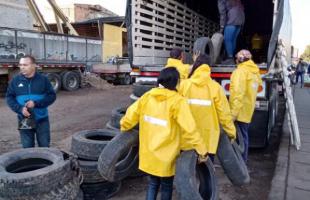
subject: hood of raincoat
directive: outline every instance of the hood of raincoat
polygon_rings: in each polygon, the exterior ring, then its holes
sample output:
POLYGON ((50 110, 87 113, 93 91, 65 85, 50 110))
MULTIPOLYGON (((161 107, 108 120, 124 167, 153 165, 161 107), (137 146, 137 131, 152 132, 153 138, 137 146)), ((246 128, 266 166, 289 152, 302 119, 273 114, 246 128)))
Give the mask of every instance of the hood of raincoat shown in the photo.
POLYGON ((164 101, 176 95, 178 93, 175 91, 164 88, 154 88, 149 91, 149 95, 155 98, 156 100, 160 101, 164 101))
POLYGON ((185 64, 180 60, 171 58, 170 57, 167 61, 166 67, 175 67, 178 71, 180 75, 180 79, 186 79, 188 77, 189 73, 190 66, 191 65, 185 64))
POLYGON ((238 64, 238 69, 245 69, 249 71, 254 74, 260 75, 260 72, 258 66, 251 60, 247 60, 249 61, 246 61, 242 63, 238 64))
POLYGON ((207 64, 203 64, 196 69, 194 73, 190 78, 191 82, 195 84, 200 86, 208 84, 208 82, 212 80, 210 76, 211 71, 209 66, 207 64))

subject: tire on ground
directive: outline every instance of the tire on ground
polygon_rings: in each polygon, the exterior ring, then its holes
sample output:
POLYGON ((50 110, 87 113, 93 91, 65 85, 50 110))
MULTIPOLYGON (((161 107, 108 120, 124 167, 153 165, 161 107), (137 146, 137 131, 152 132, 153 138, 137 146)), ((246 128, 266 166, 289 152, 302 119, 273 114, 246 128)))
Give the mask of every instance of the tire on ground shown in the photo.
POLYGON ((59 74, 55 73, 47 73, 45 74, 46 76, 49 80, 55 92, 58 92, 60 90, 61 86, 61 76, 59 74))
POLYGON ((114 182, 108 182, 107 181, 103 182, 90 184, 82 184, 81 187, 84 193, 84 200, 105 200, 112 197, 113 196, 119 191, 121 187, 121 183, 120 181, 114 182))
POLYGON ((100 155, 98 162, 98 170, 102 177, 111 182, 118 181, 123 179, 130 175, 134 171, 135 171, 137 167, 138 157, 138 144, 139 137, 137 131, 131 131, 131 132, 120 134, 113 138, 106 147, 105 147, 100 155))
POLYGON ((214 48, 212 42, 209 37, 199 37, 194 43, 193 52, 197 52, 198 50, 201 54, 205 54, 209 56, 210 60, 210 65, 213 65, 215 61, 214 54, 214 48))
POLYGON ((63 199, 63 195, 67 195, 71 197, 76 197, 79 189, 79 180, 74 158, 70 156, 66 156, 59 150, 51 148, 30 148, 28 149, 23 149, 4 154, 0 156, 0 199, 14 199, 19 200, 42 199, 58 199, 63 199))
POLYGON ((241 155, 240 149, 236 143, 231 144, 226 134, 222 133, 221 132, 220 138, 219 145, 217 153, 218 158, 223 168, 225 173, 231 182, 235 185, 240 186, 246 184, 250 182, 250 178, 247 167, 241 155))
POLYGON ((175 183, 178 196, 180 200, 204 200, 202 199, 217 200, 218 196, 219 193, 214 168, 211 160, 209 159, 205 162, 197 164, 197 160, 198 156, 194 150, 182 152, 178 159, 177 158, 176 168, 175 183))
POLYGON ((83 183, 93 183, 104 182, 105 180, 100 174, 97 168, 98 168, 98 162, 96 161, 78 160, 81 171, 83 175, 83 183))
POLYGON ((112 139, 115 136, 120 132, 116 131, 115 131, 107 129, 96 129, 94 130, 88 130, 80 131, 76 133, 72 136, 71 151, 72 152, 78 156, 78 157, 83 159, 97 161, 101 152, 105 147, 112 139))
POLYGON ((113 109, 111 114, 110 125, 115 128, 120 129, 120 121, 125 114, 128 107, 118 107, 113 109))
POLYGON ((137 97, 141 97, 142 95, 153 88, 157 87, 157 82, 153 81, 139 81, 141 82, 137 82, 133 84, 133 95, 137 97))
POLYGON ((80 80, 81 80, 80 76, 77 72, 73 71, 68 71, 64 73, 62 77, 62 86, 64 90, 69 91, 74 91, 78 89, 80 85, 80 80))

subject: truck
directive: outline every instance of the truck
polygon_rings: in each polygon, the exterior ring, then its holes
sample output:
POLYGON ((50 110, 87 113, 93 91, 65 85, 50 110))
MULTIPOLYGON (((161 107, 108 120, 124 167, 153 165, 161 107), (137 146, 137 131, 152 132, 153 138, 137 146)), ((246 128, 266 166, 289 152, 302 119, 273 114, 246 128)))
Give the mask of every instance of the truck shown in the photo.
POLYGON ((42 32, 12 28, 0 27, 0 93, 5 93, 8 83, 12 78, 15 75, 19 73, 18 63, 20 58, 25 55, 31 55, 36 58, 37 62, 38 71, 46 75, 50 80, 55 91, 57 91, 62 88, 68 91, 72 91, 77 90, 80 86, 82 79, 83 72, 91 68, 95 64, 102 62, 102 40, 94 38, 47 32, 42 32))
MULTIPOLYGON (((207 37, 211 38, 213 34, 219 31, 219 14, 216 0, 197 0, 193 1, 189 0, 127 0, 126 21, 128 36, 128 44, 129 59, 132 70, 131 75, 136 82, 141 81, 155 81, 160 71, 165 65, 171 49, 176 47, 181 48, 187 53, 191 53, 196 40, 202 37, 207 37)), ((264 147, 268 145, 271 136, 272 130, 276 123, 279 101, 279 91, 281 87, 279 84, 279 74, 276 69, 281 66, 280 59, 275 55, 280 44, 284 45, 285 49, 287 62, 291 64, 291 17, 289 0, 264 0, 254 1, 242 0, 244 7, 246 19, 237 43, 237 49, 248 49, 252 52, 254 60, 260 68, 263 79, 263 85, 258 89, 258 93, 255 110, 249 130, 250 147, 264 147)), ((215 60, 211 65, 211 77, 221 84, 229 97, 230 76, 236 66, 227 65, 225 66, 215 60)), ((209 54, 213 53, 215 48, 221 48, 218 46, 212 46, 207 38, 205 53, 209 54)))

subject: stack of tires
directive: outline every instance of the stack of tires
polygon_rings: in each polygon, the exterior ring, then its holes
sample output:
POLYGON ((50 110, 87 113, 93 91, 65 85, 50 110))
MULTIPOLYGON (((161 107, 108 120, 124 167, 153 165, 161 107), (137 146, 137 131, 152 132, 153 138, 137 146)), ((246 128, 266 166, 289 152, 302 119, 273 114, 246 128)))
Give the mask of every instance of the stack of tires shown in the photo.
POLYGON ((99 174, 98 167, 98 161, 100 154, 107 145, 118 133, 120 132, 106 129, 98 129, 94 130, 89 130, 81 131, 76 133, 72 136, 71 151, 77 155, 81 171, 83 175, 83 181, 81 187, 84 193, 84 200, 103 200, 109 198, 115 194, 120 190, 121 184, 120 180, 109 182, 99 174))
POLYGON ((0 199, 29 200, 37 199, 52 200, 83 200, 83 193, 80 189, 81 176, 76 158, 72 155, 53 148, 30 148, 28 149, 23 149, 4 154, 0 156, 0 199))

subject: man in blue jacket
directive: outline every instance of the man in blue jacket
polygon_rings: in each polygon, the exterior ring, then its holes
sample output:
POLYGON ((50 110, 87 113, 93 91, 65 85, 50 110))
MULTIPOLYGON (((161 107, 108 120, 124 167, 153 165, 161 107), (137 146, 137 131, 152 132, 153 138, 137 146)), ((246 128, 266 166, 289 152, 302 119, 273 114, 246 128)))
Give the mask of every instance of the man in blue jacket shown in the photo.
POLYGON ((47 78, 36 71, 36 62, 34 57, 27 55, 22 57, 19 62, 20 74, 14 77, 10 83, 7 91, 6 98, 7 103, 12 110, 18 114, 18 118, 19 122, 24 118, 32 117, 35 121, 35 128, 31 129, 19 129, 21 140, 22 146, 25 148, 35 147, 35 136, 39 147, 49 147, 50 143, 50 128, 47 107, 53 103, 56 99, 56 95, 51 84, 47 78))

